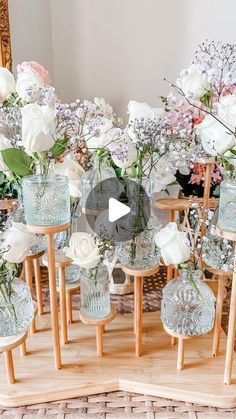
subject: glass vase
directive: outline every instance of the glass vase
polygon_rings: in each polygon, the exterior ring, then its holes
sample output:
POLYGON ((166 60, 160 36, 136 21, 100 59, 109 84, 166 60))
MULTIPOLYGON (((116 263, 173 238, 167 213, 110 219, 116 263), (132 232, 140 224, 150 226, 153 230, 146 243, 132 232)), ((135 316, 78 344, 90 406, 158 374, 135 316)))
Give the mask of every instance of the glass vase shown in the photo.
MULTIPOLYGON (((91 198, 90 192, 101 182, 108 179, 116 177, 115 171, 110 165, 106 157, 102 159, 95 156, 93 159, 93 163, 91 168, 86 172, 85 172, 80 181, 80 196, 81 194, 80 207, 83 209, 81 210, 88 209, 94 210, 103 208, 103 200, 106 208, 108 200, 110 196, 110 191, 105 190, 101 191, 101 196, 97 197, 97 190, 96 193, 95 199, 91 198), (89 201, 91 205, 91 208, 88 208, 88 202, 87 204, 88 197, 90 197, 89 201)), ((109 184, 106 185, 109 186, 109 184)))
MULTIPOLYGON (((56 234, 55 236, 55 240, 54 241, 55 245, 57 257, 58 257, 60 251, 62 260, 65 258, 65 254, 63 251, 64 247, 69 246, 69 241, 72 234, 79 231, 79 225, 80 215, 77 211, 75 213, 71 215, 71 223, 69 228, 65 231, 56 234)), ((65 267, 65 278, 67 283, 73 283, 78 281, 79 279, 80 267, 74 264, 67 267, 65 267)), ((59 272, 60 271, 56 270, 56 278, 58 284, 59 282, 59 272)))
POLYGON ((25 211, 25 218, 28 225, 50 226, 61 225, 70 222, 70 199, 68 179, 66 177, 57 175, 42 175, 37 175, 24 177, 22 182, 23 192, 23 199, 25 211))
POLYGON ((6 271, 0 273, 0 337, 10 336, 21 332, 27 329, 34 317, 34 309, 31 295, 30 290, 27 284, 23 281, 19 279, 12 277, 10 273, 6 271))
POLYGON ((81 269, 80 274, 80 290, 81 306, 80 308, 83 313, 91 318, 98 319, 105 318, 110 314, 111 308, 110 304, 109 281, 109 275, 107 267, 103 264, 99 264, 95 269, 81 269))
POLYGON ((224 230, 234 232, 236 232, 236 170, 232 171, 226 171, 224 174, 224 180, 220 186, 220 193, 219 214, 218 225, 224 230))
POLYGON ((231 241, 219 237, 216 232, 216 226, 218 223, 218 216, 219 212, 218 209, 215 212, 213 217, 209 224, 206 235, 202 239, 202 258, 205 263, 209 266, 213 268, 220 269, 224 271, 233 271, 233 262, 234 258, 233 245, 231 241))
POLYGON ((161 318, 164 325, 168 330, 177 334, 188 336, 196 336, 205 334, 211 331, 214 325, 215 311, 215 298, 213 292, 205 282, 201 278, 202 272, 199 270, 192 272, 186 269, 181 269, 179 277, 169 282, 163 289, 163 298, 161 304, 161 318))
POLYGON ((157 217, 153 213, 152 207, 153 189, 153 181, 148 178, 143 178, 141 184, 141 188, 139 188, 139 182, 137 179, 137 188, 135 188, 135 182, 130 183, 133 190, 131 193, 131 200, 129 197, 129 202, 131 209, 130 215, 127 219, 125 228, 130 231, 130 228, 133 232, 133 237, 130 239, 121 243, 117 246, 117 254, 122 264, 127 267, 133 269, 149 269, 159 263, 161 256, 158 247, 156 246, 154 238, 157 231, 161 228, 161 224, 157 217))

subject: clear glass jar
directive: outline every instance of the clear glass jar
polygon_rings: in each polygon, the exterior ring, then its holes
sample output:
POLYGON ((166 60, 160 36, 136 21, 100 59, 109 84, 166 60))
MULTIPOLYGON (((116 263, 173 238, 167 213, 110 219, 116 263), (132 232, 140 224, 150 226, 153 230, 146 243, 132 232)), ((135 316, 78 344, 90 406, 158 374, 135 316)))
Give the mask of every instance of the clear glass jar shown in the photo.
POLYGON ((224 230, 234 232, 236 232, 236 171, 226 171, 224 174, 224 180, 220 186, 220 193, 219 214, 218 225, 224 230))
POLYGON ((25 216, 27 224, 33 225, 50 226, 59 225, 67 223, 70 221, 70 199, 68 179, 66 177, 57 175, 34 175, 25 177, 22 182, 23 194, 23 199, 25 211, 25 216))
MULTIPOLYGON (((156 246, 154 238, 157 231, 161 228, 161 224, 157 217, 153 213, 152 207, 153 189, 153 181, 148 178, 143 178, 141 184, 142 188, 131 192, 132 199, 128 199, 131 207, 130 217, 127 219, 128 229, 132 228, 134 233, 132 239, 120 243, 117 247, 117 254, 120 260, 123 265, 132 269, 149 269, 159 263, 161 257, 159 248, 156 246), (141 195, 140 205, 136 205, 140 197, 141 195)), ((135 185, 133 181, 130 186, 134 189, 135 185)), ((136 184, 140 184, 138 180, 136 184)))
POLYGON ((30 290, 27 284, 23 281, 19 279, 12 277, 10 272, 5 271, 0 273, 0 337, 10 336, 26 330, 29 325, 34 317, 34 309, 31 295, 30 290))
POLYGON ((216 232, 216 226, 218 223, 218 215, 219 211, 217 209, 208 227, 206 235, 202 239, 202 258, 205 263, 209 266, 217 269, 221 269, 225 271, 233 271, 233 262, 234 258, 233 245, 231 241, 219 237, 216 232))
POLYGON ((161 304, 161 318, 164 325, 171 331, 175 333, 187 336, 196 336, 205 334, 211 331, 214 325, 215 311, 215 298, 213 292, 205 282, 201 278, 202 272, 199 270, 192 272, 186 269, 181 269, 179 277, 169 282, 163 289, 163 296, 161 304))
MULTIPOLYGON (((110 165, 107 157, 100 158, 95 156, 93 159, 93 163, 91 168, 86 172, 85 172, 80 181, 80 194, 81 196, 80 205, 82 209, 88 209, 87 199, 90 193, 98 183, 110 178, 116 177, 115 171, 110 165)), ((98 209, 102 208, 102 201, 104 201, 107 206, 107 201, 109 197, 110 191, 102 191, 101 196, 98 198, 96 195, 96 199, 89 199, 93 205, 92 209, 98 209), (98 207, 93 206, 97 203, 98 207)))
POLYGON ((95 319, 106 318, 110 313, 111 309, 110 304, 109 281, 109 275, 107 267, 103 264, 99 264, 95 269, 81 269, 80 274, 80 287, 81 311, 88 316, 95 319))

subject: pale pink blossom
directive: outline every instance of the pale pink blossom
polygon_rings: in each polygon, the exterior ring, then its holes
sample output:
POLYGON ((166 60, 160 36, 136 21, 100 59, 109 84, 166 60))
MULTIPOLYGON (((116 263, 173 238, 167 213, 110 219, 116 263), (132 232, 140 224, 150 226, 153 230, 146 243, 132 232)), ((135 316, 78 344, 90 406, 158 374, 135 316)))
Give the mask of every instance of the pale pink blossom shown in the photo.
POLYGON ((22 73, 28 70, 28 69, 32 69, 37 72, 40 77, 45 85, 49 84, 50 82, 50 77, 48 71, 40 64, 34 61, 28 61, 30 62, 25 61, 20 64, 17 65, 17 71, 18 73, 22 73))

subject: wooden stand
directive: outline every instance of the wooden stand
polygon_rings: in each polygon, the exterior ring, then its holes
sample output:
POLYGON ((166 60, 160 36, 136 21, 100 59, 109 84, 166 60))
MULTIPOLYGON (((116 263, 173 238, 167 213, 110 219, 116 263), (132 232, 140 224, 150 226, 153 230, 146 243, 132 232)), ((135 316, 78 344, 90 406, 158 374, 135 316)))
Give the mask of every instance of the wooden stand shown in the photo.
POLYGON ((13 361, 12 350, 19 346, 23 346, 23 352, 21 349, 21 354, 24 355, 25 353, 25 342, 27 335, 27 331, 23 332, 12 336, 0 338, 0 353, 4 353, 4 354, 7 376, 8 383, 11 384, 15 383, 15 379, 14 366, 13 361))
POLYGON ((229 317, 228 330, 227 340, 226 357, 225 362, 224 379, 224 383, 227 385, 231 384, 232 370, 233 365, 234 347, 235 332, 236 320, 236 233, 228 231, 222 230, 218 225, 216 229, 218 236, 234 242, 234 266, 232 282, 231 296, 230 307, 229 317))
POLYGON ((96 338, 97 354, 98 358, 103 356, 103 340, 104 326, 109 323, 114 319, 116 315, 116 311, 114 305, 111 305, 111 310, 110 314, 106 318, 100 319, 93 319, 91 318, 81 311, 79 313, 81 321, 85 324, 93 326, 96 326, 96 338))
POLYGON ((36 234, 45 234, 47 238, 48 246, 48 265, 49 279, 50 301, 51 314, 52 326, 53 338, 54 356, 55 368, 60 370, 61 366, 61 354, 59 332, 58 316, 57 307, 57 303, 56 280, 55 261, 54 244, 54 234, 65 230, 69 228, 70 223, 57 226, 38 226, 28 225, 28 230, 36 234))
POLYGON ((143 308, 142 304, 143 294, 143 287, 144 277, 148 277, 157 273, 159 269, 159 264, 154 267, 149 269, 134 269, 128 268, 122 265, 122 269, 125 273, 129 275, 134 276, 134 331, 136 339, 135 348, 136 357, 140 357, 142 354, 142 335, 143 313, 143 308))
MULTIPOLYGON (((61 322, 62 340, 63 344, 68 344, 68 338, 67 321, 70 325, 73 321, 72 316, 72 301, 71 303, 72 294, 76 292, 80 289, 80 285, 79 281, 70 284, 66 283, 65 268, 71 266, 72 262, 70 258, 66 257, 65 253, 59 250, 55 252, 55 266, 59 272, 59 285, 56 289, 59 294, 60 298, 60 312, 61 322)), ((43 258, 43 264, 48 267, 48 255, 46 254, 43 258)))
MULTIPOLYGON (((27 284, 30 288, 32 296, 33 296, 33 280, 32 263, 33 265, 35 282, 36 290, 36 294, 38 309, 38 314, 41 315, 43 314, 43 304, 42 293, 41 282, 40 263, 40 259, 43 255, 44 254, 44 250, 39 252, 27 256, 27 257, 24 262, 24 266, 25 278, 27 284)), ((33 321, 31 325, 31 333, 34 333, 35 326, 34 321, 33 321)))

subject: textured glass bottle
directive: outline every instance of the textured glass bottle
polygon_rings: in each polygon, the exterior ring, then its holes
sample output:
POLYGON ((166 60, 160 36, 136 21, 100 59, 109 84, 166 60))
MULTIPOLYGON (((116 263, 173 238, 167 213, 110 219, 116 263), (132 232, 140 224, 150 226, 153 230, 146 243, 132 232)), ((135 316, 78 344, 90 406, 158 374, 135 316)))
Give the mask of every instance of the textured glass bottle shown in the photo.
MULTIPOLYGON (((116 177, 115 171, 108 162, 107 158, 103 158, 102 160, 98 157, 94 157, 92 167, 86 172, 85 172, 80 181, 80 190, 81 198, 80 205, 82 209, 88 209, 87 200, 90 193, 93 189, 98 183, 110 178, 116 177)), ((89 209, 101 209, 103 204, 103 199, 105 203, 105 207, 107 206, 107 202, 109 197, 109 191, 102 191, 101 196, 98 198, 96 195, 96 199, 90 199, 91 203, 93 204, 93 208, 89 209), (97 208, 95 206, 97 202, 97 208)))
POLYGON ((236 232, 236 171, 225 171, 224 176, 225 180, 221 183, 220 188, 220 193, 219 214, 218 225, 224 230, 229 231, 236 232))
POLYGON ((68 179, 66 177, 57 175, 34 175, 25 177, 22 182, 23 192, 23 199, 25 211, 25 217, 27 224, 33 225, 50 226, 65 224, 70 221, 70 199, 68 179))
POLYGON ((10 336, 18 333, 27 329, 34 317, 34 310, 30 290, 24 281, 18 279, 11 276, 10 272, 5 271, 0 273, 0 337, 6 336, 10 336))
POLYGON ((109 280, 109 276, 107 267, 103 264, 99 264, 95 269, 81 269, 80 274, 80 285, 81 311, 86 315, 92 318, 97 319, 103 318, 107 317, 110 313, 111 308, 110 305, 109 280))
MULTIPOLYGON (((122 242, 117 248, 117 253, 123 265, 132 269, 146 269, 151 268, 160 262, 160 252, 155 243, 154 237, 156 233, 161 227, 161 223, 153 213, 152 209, 153 187, 153 181, 148 178, 144 178, 141 183, 142 187, 139 191, 139 196, 134 197, 132 192, 132 199, 130 199, 131 212, 128 221, 128 229, 132 228, 134 232, 134 237, 130 240, 122 242), (140 200, 140 205, 137 205, 138 200, 140 200), (135 231, 137 225, 137 233, 135 231)), ((133 189, 133 182, 131 186, 133 189)))
POLYGON ((233 263, 234 255, 233 249, 232 242, 226 239, 223 239, 218 236, 216 232, 216 226, 218 223, 218 215, 219 211, 217 209, 210 223, 206 234, 203 238, 202 243, 202 258, 205 263, 209 266, 217 269, 221 269, 225 271, 232 271, 233 267, 233 263))
POLYGON ((211 331, 214 325, 215 311, 215 300, 213 292, 201 278, 202 273, 200 270, 192 273, 188 270, 182 269, 179 277, 169 282, 163 289, 163 298, 161 304, 161 318, 164 325, 167 329, 175 333, 188 336, 196 336, 205 334, 211 331), (196 286, 191 282, 193 280, 196 286))

